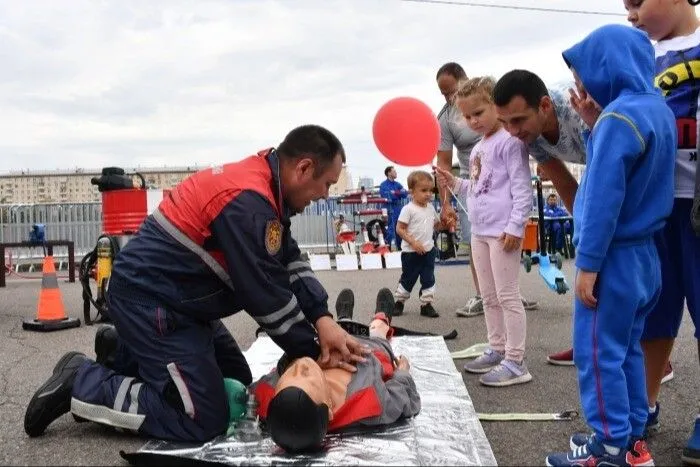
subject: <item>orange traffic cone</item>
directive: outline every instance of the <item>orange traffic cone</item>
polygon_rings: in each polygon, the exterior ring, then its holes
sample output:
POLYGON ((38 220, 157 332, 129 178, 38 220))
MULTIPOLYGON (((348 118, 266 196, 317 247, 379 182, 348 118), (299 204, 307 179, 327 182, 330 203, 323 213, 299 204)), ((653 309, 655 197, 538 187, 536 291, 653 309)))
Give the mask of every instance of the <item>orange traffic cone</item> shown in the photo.
POLYGON ((53 257, 51 256, 45 256, 43 264, 43 273, 41 290, 38 303, 37 318, 32 320, 25 319, 23 322, 23 329, 28 330, 41 331, 45 332, 66 329, 80 326, 80 320, 75 318, 70 318, 66 315, 58 282, 53 257))

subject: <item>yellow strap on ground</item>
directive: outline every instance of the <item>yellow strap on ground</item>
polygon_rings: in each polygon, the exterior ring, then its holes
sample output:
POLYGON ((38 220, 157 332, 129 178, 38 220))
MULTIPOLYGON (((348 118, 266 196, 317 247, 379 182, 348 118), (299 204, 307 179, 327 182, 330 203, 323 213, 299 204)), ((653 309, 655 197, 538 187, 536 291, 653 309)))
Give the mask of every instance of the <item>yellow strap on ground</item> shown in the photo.
POLYGON ((462 350, 450 353, 452 359, 458 359, 475 358, 483 354, 488 347, 488 343, 479 343, 462 350))
POLYGON ((479 420, 484 421, 571 421, 578 418, 578 412, 574 410, 570 410, 559 413, 477 413, 479 420))

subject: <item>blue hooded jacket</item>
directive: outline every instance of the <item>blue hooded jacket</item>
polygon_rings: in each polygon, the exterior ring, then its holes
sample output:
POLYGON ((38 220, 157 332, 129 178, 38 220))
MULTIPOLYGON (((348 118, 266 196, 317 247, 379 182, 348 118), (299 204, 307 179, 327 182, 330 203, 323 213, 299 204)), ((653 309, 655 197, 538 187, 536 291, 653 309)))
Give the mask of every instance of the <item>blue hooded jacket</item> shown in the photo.
POLYGON ((603 109, 592 130, 584 135, 587 142, 587 166, 576 196, 574 206, 575 235, 573 241, 577 249, 576 266, 582 270, 599 272, 610 245, 640 242, 650 239, 656 231, 662 229, 673 205, 674 169, 677 141, 675 118, 660 93, 653 85, 655 70, 654 49, 647 35, 631 27, 619 25, 607 25, 592 32, 584 40, 562 53, 567 66, 576 71, 587 92, 603 109))

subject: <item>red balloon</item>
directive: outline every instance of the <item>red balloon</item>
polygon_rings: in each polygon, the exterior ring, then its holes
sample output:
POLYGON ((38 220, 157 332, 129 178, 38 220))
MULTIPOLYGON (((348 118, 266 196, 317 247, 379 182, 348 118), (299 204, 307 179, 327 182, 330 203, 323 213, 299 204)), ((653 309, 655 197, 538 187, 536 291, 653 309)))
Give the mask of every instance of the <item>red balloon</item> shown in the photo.
POLYGON ((398 97, 387 102, 378 110, 373 123, 373 138, 378 149, 385 157, 397 164, 407 166, 418 166, 430 164, 436 155, 440 140, 440 128, 438 120, 430 108, 420 100, 409 97, 398 97))

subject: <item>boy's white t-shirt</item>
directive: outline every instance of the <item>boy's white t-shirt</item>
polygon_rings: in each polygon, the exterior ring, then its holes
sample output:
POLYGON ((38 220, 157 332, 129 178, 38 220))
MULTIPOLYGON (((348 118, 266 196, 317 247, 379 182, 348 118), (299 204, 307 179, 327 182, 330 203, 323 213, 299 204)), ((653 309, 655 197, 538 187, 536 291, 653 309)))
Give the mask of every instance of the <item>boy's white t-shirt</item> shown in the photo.
MULTIPOLYGON (((424 207, 412 202, 410 202, 403 207, 397 221, 407 224, 408 233, 418 242, 422 244, 426 251, 430 251, 434 245, 433 237, 435 222, 439 221, 439 217, 433 205, 429 203, 424 207)), ((416 252, 405 239, 402 239, 401 249, 406 252, 416 252)))
POLYGON ((693 198, 695 190, 695 177, 697 162, 697 123, 700 106, 700 88, 696 83, 697 78, 695 72, 700 55, 700 27, 695 32, 687 36, 681 36, 655 43, 656 67, 656 84, 664 95, 667 103, 675 115, 678 129, 678 148, 675 169, 675 198, 693 198), (688 70, 694 71, 689 74, 688 70))

